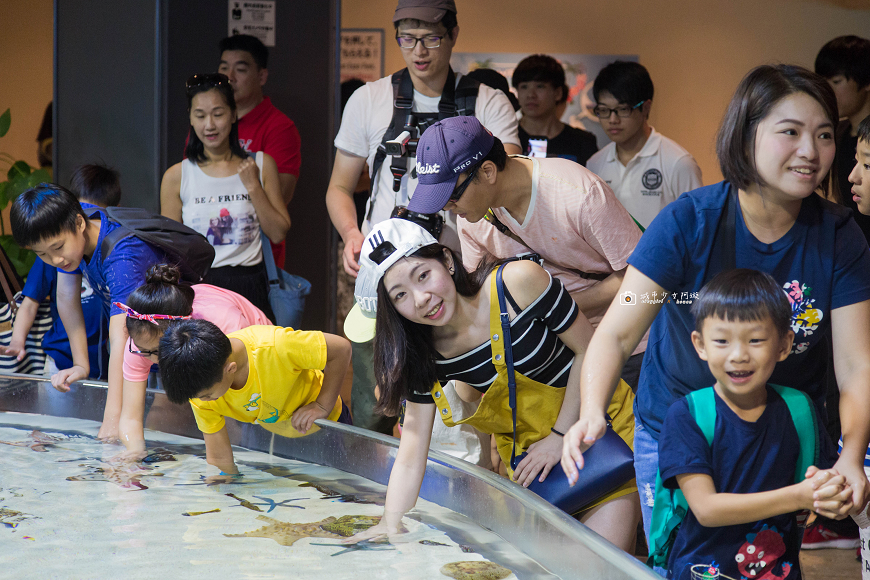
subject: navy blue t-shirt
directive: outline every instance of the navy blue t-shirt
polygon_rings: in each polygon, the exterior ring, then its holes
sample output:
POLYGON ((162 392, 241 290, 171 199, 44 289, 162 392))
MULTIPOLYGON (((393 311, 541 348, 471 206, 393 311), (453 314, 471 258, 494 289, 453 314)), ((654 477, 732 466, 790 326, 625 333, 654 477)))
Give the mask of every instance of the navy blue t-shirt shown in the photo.
MULTIPOLYGON (((44 263, 41 259, 37 258, 27 277, 22 295, 41 303, 47 296, 51 298, 50 307, 52 325, 43 336, 42 346, 48 356, 54 359, 59 369, 70 368, 73 363, 68 337, 58 312, 56 299, 57 279, 57 269, 44 263)), ((100 298, 95 295, 88 281, 83 277, 81 299, 87 337, 91 378, 107 378, 108 356, 105 346, 108 336, 106 322, 104 317, 100 298)))
MULTIPOLYGON (((771 274, 783 287, 793 308, 792 327, 795 337, 792 353, 785 361, 778 363, 770 381, 807 392, 822 413, 825 396, 824 376, 827 364, 827 346, 824 337, 830 330, 831 310, 870 299, 870 253, 864 236, 846 208, 812 195, 803 201, 796 223, 784 236, 772 244, 761 243, 747 229, 740 211, 736 212, 736 267, 760 270, 771 274)), ((627 262, 665 289, 669 294, 650 329, 648 347, 643 361, 634 414, 656 438, 668 409, 673 402, 701 385, 715 383, 706 363, 698 357, 690 338, 694 325, 689 304, 706 282, 722 269, 723 265, 709 263, 716 230, 731 186, 726 181, 686 193, 663 209, 651 223, 627 262)), ((641 302, 655 298, 643 295, 637 298, 641 302)))
POLYGON ((111 303, 115 301, 126 303, 127 298, 132 291, 144 284, 147 271, 152 265, 167 261, 164 254, 159 248, 153 247, 135 236, 130 236, 119 241, 105 261, 102 256, 101 245, 106 234, 121 226, 108 220, 104 211, 98 209, 87 214, 90 219, 98 217, 102 220, 95 251, 89 260, 83 260, 80 268, 89 281, 95 293, 101 298, 103 307, 109 317, 123 312, 111 303))
MULTIPOLYGON (((768 386, 767 407, 756 422, 747 422, 737 416, 719 396, 715 393, 716 421, 712 446, 708 445, 684 398, 674 403, 668 412, 659 441, 659 467, 663 483, 668 488, 677 489, 676 475, 685 474, 706 474, 711 476, 718 493, 752 493, 779 489, 794 484, 800 443, 798 435, 785 401, 768 386)), ((763 571, 791 580, 800 578, 799 553, 802 536, 793 513, 781 515, 758 522, 715 528, 701 526, 690 509, 676 537, 668 563, 668 578, 691 579, 690 567, 697 564, 717 564, 721 573, 733 578, 761 576, 763 571), (783 574, 787 564, 788 574, 783 574)), ((831 456, 830 444, 821 420, 817 420, 820 443, 820 457, 831 456)), ((820 459, 818 467, 824 469, 831 467, 831 462, 820 459)))

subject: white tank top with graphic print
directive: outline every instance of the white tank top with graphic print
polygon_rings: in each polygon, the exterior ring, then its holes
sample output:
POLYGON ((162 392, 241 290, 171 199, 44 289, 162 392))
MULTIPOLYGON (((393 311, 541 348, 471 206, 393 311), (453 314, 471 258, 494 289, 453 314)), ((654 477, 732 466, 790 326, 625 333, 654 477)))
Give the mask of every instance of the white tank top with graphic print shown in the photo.
MULTIPOLYGON (((213 268, 228 266, 251 266, 263 261, 259 220, 249 195, 239 176, 235 175, 219 178, 206 175, 198 165, 189 158, 182 162, 180 195, 182 204, 182 222, 205 236, 215 249, 213 268)), ((260 179, 262 184, 262 172, 263 152, 256 152, 255 160, 260 172, 260 179)))

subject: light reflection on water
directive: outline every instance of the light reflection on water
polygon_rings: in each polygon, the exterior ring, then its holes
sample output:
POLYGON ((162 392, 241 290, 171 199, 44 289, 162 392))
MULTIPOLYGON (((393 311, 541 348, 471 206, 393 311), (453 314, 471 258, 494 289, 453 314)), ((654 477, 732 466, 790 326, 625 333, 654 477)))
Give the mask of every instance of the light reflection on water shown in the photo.
POLYGON ((245 476, 232 484, 209 485, 204 478, 217 472, 205 463, 203 442, 146 430, 153 462, 122 466, 111 460, 123 447, 96 442, 98 422, 15 413, 0 413, 0 441, 17 445, 0 445, 0 561, 8 577, 27 578, 39 571, 40 578, 284 578, 448 578, 439 572, 445 563, 490 560, 515 572, 507 578, 555 578, 496 535, 458 514, 420 499, 406 521, 409 533, 393 544, 338 545, 342 538, 383 513, 384 486, 338 470, 234 448, 236 461, 245 476))

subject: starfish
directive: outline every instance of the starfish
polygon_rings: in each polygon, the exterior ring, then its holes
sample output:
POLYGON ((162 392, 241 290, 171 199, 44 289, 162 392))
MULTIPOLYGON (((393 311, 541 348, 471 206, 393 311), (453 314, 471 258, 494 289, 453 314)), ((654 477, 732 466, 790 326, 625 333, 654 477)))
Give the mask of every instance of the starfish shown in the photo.
POLYGON ((319 522, 294 524, 277 520, 261 515, 256 518, 269 524, 256 530, 239 534, 223 534, 227 537, 255 537, 270 538, 284 546, 292 546, 299 538, 314 537, 334 539, 340 539, 344 536, 323 530, 321 526, 336 521, 336 517, 329 517, 319 522))
POLYGON ((58 442, 63 440, 65 438, 61 437, 47 435, 39 431, 35 430, 29 434, 33 441, 12 442, 0 441, 1 443, 13 446, 26 447, 30 447, 33 451, 40 452, 47 452, 46 446, 53 446, 58 442))
POLYGON ((277 503, 274 499, 258 496, 252 496, 258 499, 263 501, 251 505, 268 505, 269 507, 266 513, 269 513, 277 507, 284 507, 301 509, 305 509, 304 507, 295 505, 286 505, 288 502, 300 500, 305 498, 295 498, 287 499, 277 503))
POLYGON ((319 484, 311 483, 303 483, 298 487, 313 487, 325 496, 321 499, 336 499, 343 503, 371 504, 375 504, 379 502, 369 500, 355 494, 342 494, 328 487, 319 484))
POLYGON ((345 548, 338 552, 331 554, 331 556, 336 556, 357 551, 370 551, 395 550, 395 548, 387 542, 373 542, 369 540, 364 540, 353 544, 338 544, 312 543, 308 545, 315 546, 329 546, 340 547, 345 548))
POLYGON ((440 572, 446 576, 459 580, 500 580, 511 575, 512 571, 491 561, 484 560, 482 561, 462 561, 450 563, 441 567, 440 572))
POLYGON ((329 517, 317 522, 294 524, 277 520, 261 515, 256 518, 268 524, 256 530, 239 534, 223 534, 227 537, 257 537, 270 538, 285 546, 291 546, 299 539, 309 537, 335 539, 340 540, 375 525, 381 517, 365 516, 345 516, 341 518, 329 517))
POLYGON ((83 475, 66 477, 67 481, 106 481, 114 483, 120 487, 126 489, 131 489, 136 488, 140 490, 149 489, 139 480, 143 477, 156 477, 165 475, 161 473, 149 473, 150 468, 127 467, 110 467, 88 467, 89 472, 83 475))
POLYGON ((263 511, 258 507, 249 501, 238 497, 234 494, 230 493, 226 493, 225 495, 234 499, 239 502, 238 506, 232 506, 230 507, 237 507, 239 506, 248 508, 248 509, 259 512, 263 511))

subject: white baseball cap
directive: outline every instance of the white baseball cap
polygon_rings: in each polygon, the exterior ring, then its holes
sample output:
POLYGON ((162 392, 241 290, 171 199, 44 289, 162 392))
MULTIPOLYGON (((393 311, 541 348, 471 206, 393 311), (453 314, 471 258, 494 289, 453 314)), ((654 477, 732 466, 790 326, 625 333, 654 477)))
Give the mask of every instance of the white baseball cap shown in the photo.
POLYGON ((412 254, 424 247, 438 243, 436 239, 424 228, 410 221, 399 218, 391 218, 376 225, 364 240, 359 259, 360 268, 354 291, 355 304, 345 320, 344 331, 348 339, 355 342, 366 342, 374 338, 377 307, 377 286, 386 271, 399 260, 412 254))

